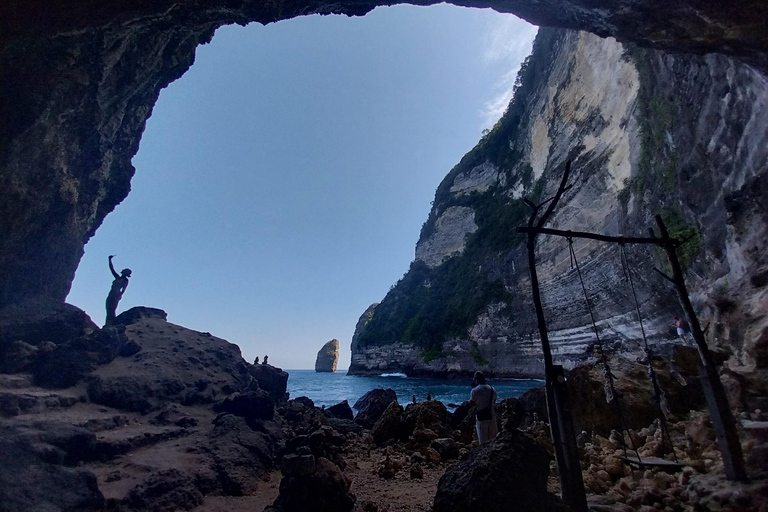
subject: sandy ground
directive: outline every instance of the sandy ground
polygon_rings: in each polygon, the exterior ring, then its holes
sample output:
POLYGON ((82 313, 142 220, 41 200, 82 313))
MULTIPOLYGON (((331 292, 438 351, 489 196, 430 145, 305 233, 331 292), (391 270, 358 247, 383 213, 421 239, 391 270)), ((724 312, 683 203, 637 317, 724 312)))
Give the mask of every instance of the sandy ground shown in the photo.
MULTIPOLYGON (((357 496, 356 511, 400 512, 427 512, 431 510, 433 499, 437 489, 437 483, 449 464, 423 465, 424 475, 422 479, 411 479, 409 468, 403 453, 396 451, 392 458, 403 461, 403 468, 391 479, 383 479, 377 475, 378 464, 386 458, 385 450, 374 447, 367 447, 360 439, 350 443, 344 456, 347 463, 344 473, 352 481, 350 491, 357 496)), ((205 503, 194 509, 193 512, 260 512, 272 504, 278 495, 281 475, 279 471, 272 472, 251 496, 231 497, 210 496, 205 498, 205 503)))

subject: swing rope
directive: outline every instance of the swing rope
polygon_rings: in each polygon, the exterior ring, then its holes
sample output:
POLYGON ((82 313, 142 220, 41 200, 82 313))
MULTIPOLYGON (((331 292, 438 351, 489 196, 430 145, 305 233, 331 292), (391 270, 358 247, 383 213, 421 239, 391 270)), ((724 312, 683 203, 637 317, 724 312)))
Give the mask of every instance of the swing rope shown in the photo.
POLYGON ((628 261, 624 244, 620 242, 620 253, 622 265, 625 275, 628 279, 632 293, 634 303, 642 335, 645 350, 648 361, 648 376, 652 383, 654 392, 653 400, 658 412, 662 437, 662 446, 665 438, 671 449, 674 460, 678 462, 676 454, 674 450, 674 446, 671 440, 666 422, 666 416, 662 407, 662 399, 663 393, 658 383, 657 376, 653 366, 653 353, 648 343, 641 313, 628 261))
POLYGON ((571 265, 572 270, 575 265, 590 316, 601 358, 604 369, 604 378, 608 386, 607 390, 610 395, 606 397, 608 403, 613 402, 619 421, 622 431, 622 445, 625 457, 627 457, 627 446, 623 435, 625 432, 639 461, 641 461, 639 452, 629 431, 626 425, 622 409, 619 401, 620 393, 616 390, 614 381, 615 377, 611 371, 607 358, 603 349, 602 342, 585 285, 583 279, 573 246, 573 239, 567 236, 571 265))

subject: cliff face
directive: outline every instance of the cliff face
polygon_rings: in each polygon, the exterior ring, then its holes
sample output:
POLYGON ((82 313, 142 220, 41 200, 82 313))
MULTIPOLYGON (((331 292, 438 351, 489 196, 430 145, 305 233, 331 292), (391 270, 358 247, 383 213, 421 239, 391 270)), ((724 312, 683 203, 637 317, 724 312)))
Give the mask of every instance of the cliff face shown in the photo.
MULTIPOLYGON (((130 161, 138 149, 140 137, 160 90, 184 73, 193 62, 196 45, 208 42, 217 27, 226 24, 268 23, 308 14, 362 15, 386 1, 309 1, 151 0, 139 2, 88 2, 65 0, 41 7, 36 2, 10 0, 0 5, 0 219, 0 306, 37 295, 63 300, 68 291, 85 245, 108 213, 127 196, 134 169, 130 161)), ((762 2, 744 2, 725 8, 716 0, 659 4, 648 0, 624 0, 603 8, 582 0, 546 0, 534 3, 523 0, 455 3, 514 13, 536 24, 582 29, 635 41, 643 45, 699 53, 724 51, 764 70, 768 69, 767 6, 762 2)))
POLYGON ((339 341, 336 339, 332 339, 325 344, 320 350, 317 355, 315 366, 315 372, 330 372, 332 373, 336 371, 339 354, 339 341))
MULTIPOLYGON (((529 273, 524 243, 514 230, 527 222, 529 211, 522 199, 544 200, 554 194, 566 160, 573 160, 571 184, 548 227, 645 237, 656 213, 661 214, 674 237, 688 241, 679 250, 699 315, 711 323, 710 340, 730 346, 740 363, 749 364, 761 357, 758 340, 768 332, 766 232, 766 202, 758 200, 768 181, 768 81, 753 69, 723 56, 694 57, 646 50, 581 32, 542 29, 518 79, 517 93, 503 118, 447 176, 436 192, 433 210, 424 226, 410 270, 378 306, 370 322, 356 333, 350 373, 402 371, 415 375, 484 370, 497 375, 534 375, 543 373, 539 339, 530 294, 529 273)), ((680 312, 674 292, 652 268, 663 268, 662 255, 642 246, 625 247, 626 271, 619 246, 575 239, 574 246, 602 340, 619 351, 638 352, 643 342, 626 272, 632 272, 645 329, 652 341, 675 340, 671 318, 680 312)), ((585 358, 595 338, 581 285, 564 238, 541 236, 537 246, 539 277, 556 362, 570 366, 585 358)))

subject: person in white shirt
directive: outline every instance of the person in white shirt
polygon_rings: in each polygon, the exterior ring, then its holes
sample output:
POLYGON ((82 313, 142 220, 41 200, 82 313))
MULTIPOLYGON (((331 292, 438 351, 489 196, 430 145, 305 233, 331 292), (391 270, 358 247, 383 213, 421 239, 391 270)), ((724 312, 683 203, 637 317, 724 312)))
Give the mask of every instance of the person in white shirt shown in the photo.
POLYGON ((476 405, 476 429, 480 445, 496 437, 498 430, 495 411, 495 404, 497 397, 496 389, 486 384, 486 380, 484 374, 478 371, 474 374, 473 387, 471 393, 470 400, 476 405))

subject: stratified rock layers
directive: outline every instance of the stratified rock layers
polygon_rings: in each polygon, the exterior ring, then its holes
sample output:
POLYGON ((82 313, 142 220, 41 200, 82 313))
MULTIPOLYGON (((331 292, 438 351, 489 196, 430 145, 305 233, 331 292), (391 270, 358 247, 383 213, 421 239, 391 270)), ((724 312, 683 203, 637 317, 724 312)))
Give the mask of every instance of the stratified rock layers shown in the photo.
MULTIPOLYGON (((448 175, 438 189, 431 214, 422 231, 412 268, 354 334, 350 373, 406 372, 411 375, 434 375, 481 370, 500 376, 542 375, 543 371, 540 342, 532 306, 526 248, 516 228, 527 223, 530 211, 522 199, 544 200, 554 194, 567 159, 574 163, 569 189, 547 227, 612 235, 646 236, 656 214, 661 214, 674 236, 687 242, 677 251, 687 269, 688 285, 700 317, 712 322, 711 341, 730 345, 744 364, 768 324, 767 252, 768 203, 758 200, 768 187, 768 80, 753 69, 722 56, 683 56, 642 49, 582 32, 541 29, 531 56, 522 69, 517 94, 504 117, 448 175)), ((643 339, 626 273, 631 270, 647 335, 656 342, 675 339, 671 318, 680 312, 674 292, 652 268, 664 268, 663 256, 644 246, 626 246, 628 270, 623 266, 619 246, 576 239, 573 244, 602 341, 617 350, 630 353, 640 351, 643 339)), ((580 282, 564 238, 540 236, 537 245, 537 266, 554 355, 558 363, 571 367, 590 356, 595 337, 580 282)))
POLYGON ((336 369, 339 357, 339 341, 336 339, 332 339, 325 344, 320 350, 317 355, 315 366, 315 372, 328 372, 332 373, 336 371, 336 369))

